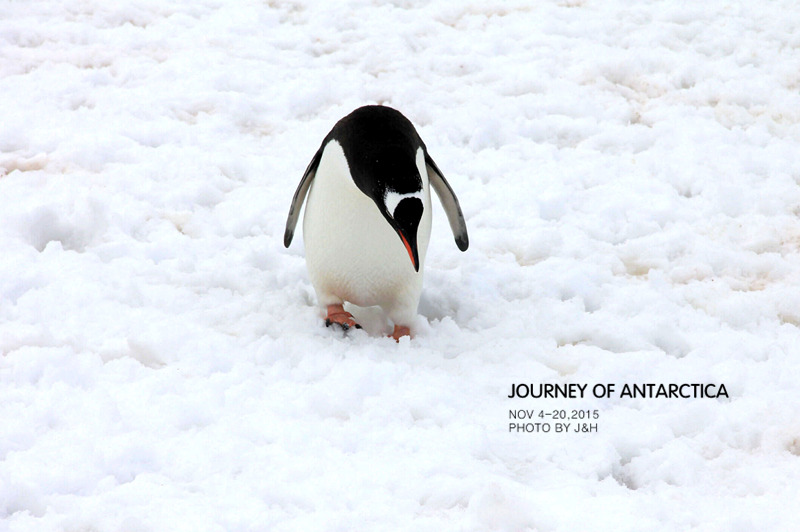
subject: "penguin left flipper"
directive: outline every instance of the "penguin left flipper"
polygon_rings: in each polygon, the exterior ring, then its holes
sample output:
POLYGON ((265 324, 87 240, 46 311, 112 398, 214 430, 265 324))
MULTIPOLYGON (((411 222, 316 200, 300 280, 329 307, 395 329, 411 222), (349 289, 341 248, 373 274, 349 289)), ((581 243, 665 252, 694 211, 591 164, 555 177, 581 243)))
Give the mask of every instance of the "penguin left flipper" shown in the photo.
POLYGON ((314 179, 321 159, 324 145, 316 153, 307 167, 294 195, 286 224, 284 239, 284 244, 287 249, 292 241, 297 222, 299 218, 301 208, 310 187, 314 179))
POLYGON ((426 151, 425 156, 426 169, 430 183, 440 200, 447 215, 450 226, 455 238, 455 242, 461 251, 467 251, 469 243, 466 223, 457 198, 454 192, 434 161, 426 151))

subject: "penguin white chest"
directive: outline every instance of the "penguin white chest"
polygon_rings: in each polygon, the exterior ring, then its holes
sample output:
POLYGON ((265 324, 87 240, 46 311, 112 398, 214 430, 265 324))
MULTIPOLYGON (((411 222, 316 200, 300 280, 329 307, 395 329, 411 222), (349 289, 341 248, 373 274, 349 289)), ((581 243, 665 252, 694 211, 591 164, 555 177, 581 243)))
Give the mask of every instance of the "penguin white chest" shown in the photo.
POLYGON ((379 305, 389 312, 393 322, 397 316, 392 314, 415 315, 422 287, 423 267, 431 229, 431 206, 428 178, 423 150, 419 149, 416 155, 416 165, 422 180, 422 189, 419 194, 424 206, 417 233, 417 245, 419 256, 419 273, 415 270, 404 243, 379 210, 375 202, 357 187, 352 177, 343 149, 337 141, 332 140, 324 148, 314 180, 309 190, 303 225, 308 273, 322 307, 347 301, 360 306, 379 305))

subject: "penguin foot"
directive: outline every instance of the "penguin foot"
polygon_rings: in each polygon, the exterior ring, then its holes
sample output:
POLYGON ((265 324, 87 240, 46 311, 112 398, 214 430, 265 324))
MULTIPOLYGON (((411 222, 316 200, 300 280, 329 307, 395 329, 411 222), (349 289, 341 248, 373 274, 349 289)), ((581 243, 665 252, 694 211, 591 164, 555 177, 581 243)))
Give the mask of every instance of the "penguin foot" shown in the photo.
POLYGON ((399 343, 400 338, 403 336, 411 336, 409 327, 396 325, 395 324, 393 333, 388 336, 392 338, 399 343))
POLYGON ((330 327, 331 325, 336 324, 346 331, 353 327, 357 329, 361 329, 361 326, 356 322, 351 314, 343 309, 343 305, 340 304, 336 305, 329 305, 327 308, 327 316, 325 321, 326 327, 330 327))

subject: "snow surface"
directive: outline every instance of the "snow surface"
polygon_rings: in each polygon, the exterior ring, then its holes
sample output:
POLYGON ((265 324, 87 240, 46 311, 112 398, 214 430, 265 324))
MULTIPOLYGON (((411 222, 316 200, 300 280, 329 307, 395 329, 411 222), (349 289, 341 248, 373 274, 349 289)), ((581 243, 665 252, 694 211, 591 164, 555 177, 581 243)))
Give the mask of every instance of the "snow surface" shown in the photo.
POLYGON ((800 527, 800 12, 795 1, 699 2, 580 1, 381 2, 241 1, 0 2, 0 522, 0 530, 19 531, 553 531, 797 531, 800 527), (367 329, 344 336, 323 326, 306 271, 301 237, 285 250, 281 239, 292 194, 308 162, 334 122, 361 104, 390 104, 411 118, 461 201, 471 235, 468 253, 458 252, 440 206, 435 213, 417 336, 397 344, 383 336, 388 322, 375 308, 356 313, 367 329), (511 383, 725 383, 731 399, 507 399, 511 383), (599 409, 597 434, 509 434, 509 409, 599 409))

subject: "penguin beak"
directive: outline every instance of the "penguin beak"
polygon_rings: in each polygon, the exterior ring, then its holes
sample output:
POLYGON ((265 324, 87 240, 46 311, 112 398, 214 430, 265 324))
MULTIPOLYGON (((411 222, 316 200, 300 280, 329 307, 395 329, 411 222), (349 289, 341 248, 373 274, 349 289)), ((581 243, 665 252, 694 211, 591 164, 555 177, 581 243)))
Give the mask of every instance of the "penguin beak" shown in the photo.
POLYGON ((408 253, 412 263, 416 272, 419 272, 419 259, 416 240, 416 235, 411 236, 410 234, 408 238, 401 229, 397 231, 408 253))
POLYGON ((423 205, 421 199, 414 197, 402 199, 395 208, 393 214, 385 213, 386 217, 399 236, 410 258, 415 271, 419 272, 420 264, 417 246, 417 232, 423 211, 423 205))

